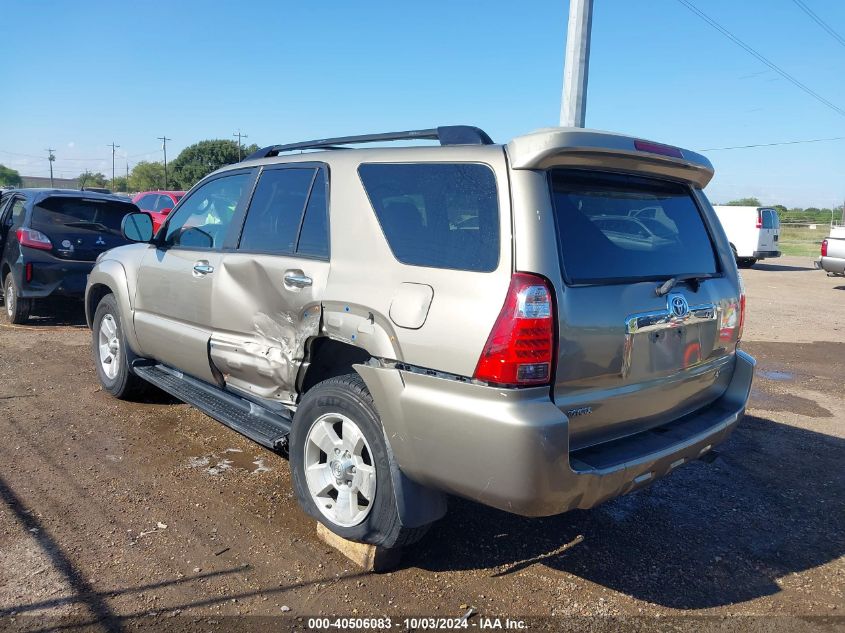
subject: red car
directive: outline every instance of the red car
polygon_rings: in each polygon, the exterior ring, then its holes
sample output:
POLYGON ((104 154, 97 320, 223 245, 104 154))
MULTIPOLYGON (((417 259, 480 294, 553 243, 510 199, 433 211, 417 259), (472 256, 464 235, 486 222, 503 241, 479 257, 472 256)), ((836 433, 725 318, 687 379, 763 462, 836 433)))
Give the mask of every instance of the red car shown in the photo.
POLYGON ((172 209, 176 204, 184 195, 186 191, 149 191, 147 192, 140 192, 133 197, 132 201, 141 210, 148 213, 153 218, 154 232, 157 232, 172 209))

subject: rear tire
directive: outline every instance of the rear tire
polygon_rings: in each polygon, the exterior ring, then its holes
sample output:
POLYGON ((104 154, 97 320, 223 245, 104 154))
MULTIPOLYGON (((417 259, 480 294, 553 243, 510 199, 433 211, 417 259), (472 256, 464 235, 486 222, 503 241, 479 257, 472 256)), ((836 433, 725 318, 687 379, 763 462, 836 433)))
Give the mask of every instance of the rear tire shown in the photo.
POLYGON ((360 376, 354 373, 331 378, 321 382, 307 392, 297 410, 290 436, 289 454, 294 491, 303 509, 333 532, 346 539, 388 548, 405 546, 422 539, 429 525, 411 529, 403 527, 400 520, 390 470, 390 456, 379 417, 370 394, 360 376))
POLYGON ((147 383, 132 372, 129 364, 132 353, 126 344, 122 320, 117 302, 113 294, 108 294, 101 299, 94 316, 92 330, 92 349, 97 375, 104 389, 112 395, 120 399, 128 399, 143 393, 147 387, 147 383))
POLYGON ((9 272, 4 281, 3 292, 6 316, 10 323, 15 324, 25 324, 28 320, 32 305, 32 300, 20 297, 19 292, 11 272, 9 272))
POLYGON ((753 267, 757 262, 757 258, 740 258, 737 263, 739 268, 743 268, 745 269, 753 267))

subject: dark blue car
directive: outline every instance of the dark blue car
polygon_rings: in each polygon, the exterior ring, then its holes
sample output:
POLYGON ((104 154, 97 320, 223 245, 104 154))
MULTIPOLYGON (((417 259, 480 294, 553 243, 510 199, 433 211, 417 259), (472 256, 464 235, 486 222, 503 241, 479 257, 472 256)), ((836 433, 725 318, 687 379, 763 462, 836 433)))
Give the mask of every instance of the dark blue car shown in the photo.
POLYGON ((126 214, 139 211, 136 206, 124 199, 89 191, 50 189, 21 189, 3 192, 0 202, 0 278, 3 282, 3 298, 6 314, 11 323, 20 324, 28 319, 34 301, 48 297, 57 296, 80 300, 83 296, 87 277, 100 253, 126 243, 120 232, 121 222, 126 214))

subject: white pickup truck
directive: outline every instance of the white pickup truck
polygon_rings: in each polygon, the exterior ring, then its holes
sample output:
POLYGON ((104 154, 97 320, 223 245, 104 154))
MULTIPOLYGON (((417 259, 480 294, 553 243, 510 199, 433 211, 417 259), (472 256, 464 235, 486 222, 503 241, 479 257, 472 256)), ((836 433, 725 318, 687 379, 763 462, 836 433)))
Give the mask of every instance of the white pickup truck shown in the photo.
POLYGON ((830 236, 822 241, 820 257, 815 262, 815 267, 824 270, 833 275, 845 275, 845 227, 832 227, 830 236))

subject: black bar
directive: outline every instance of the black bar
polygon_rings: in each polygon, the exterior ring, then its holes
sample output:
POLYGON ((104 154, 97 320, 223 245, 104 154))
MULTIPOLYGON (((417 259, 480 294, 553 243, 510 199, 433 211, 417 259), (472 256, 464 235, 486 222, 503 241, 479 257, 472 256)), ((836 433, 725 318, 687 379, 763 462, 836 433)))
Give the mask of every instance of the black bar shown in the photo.
POLYGON ((314 140, 281 145, 274 145, 260 149, 243 159, 250 160, 275 156, 283 152, 308 149, 338 149, 345 145, 396 141, 405 140, 439 140, 441 145, 473 144, 478 145, 485 145, 494 143, 483 130, 476 127, 468 126, 441 126, 437 128, 340 137, 314 140))

